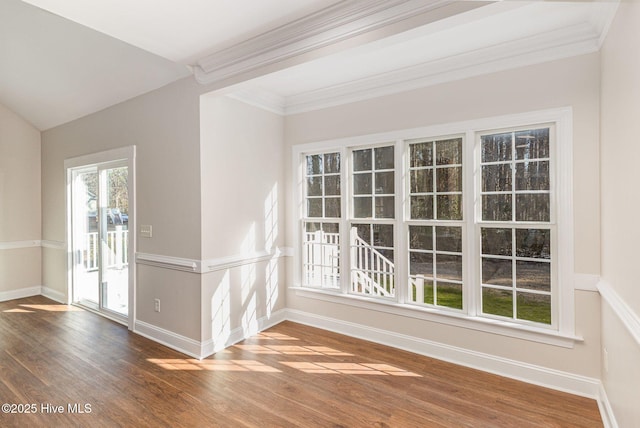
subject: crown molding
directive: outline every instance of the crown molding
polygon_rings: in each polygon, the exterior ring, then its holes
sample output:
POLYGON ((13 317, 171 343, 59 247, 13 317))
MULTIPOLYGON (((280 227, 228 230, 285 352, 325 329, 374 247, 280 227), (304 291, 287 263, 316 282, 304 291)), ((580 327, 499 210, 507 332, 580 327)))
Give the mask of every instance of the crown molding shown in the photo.
POLYGON ((286 115, 291 115, 407 91, 443 83, 564 58, 591 53, 598 51, 600 35, 591 25, 584 23, 553 31, 476 50, 398 70, 329 87, 290 96, 285 98, 284 111, 286 115))
POLYGON ((407 20, 428 12, 434 12, 434 16, 426 20, 436 20, 466 10, 474 9, 488 3, 483 1, 461 2, 450 0, 345 0, 336 4, 297 20, 212 54, 199 60, 194 67, 194 74, 197 81, 202 84, 212 84, 268 66, 342 42, 372 31, 407 20), (453 9, 449 11, 441 8, 452 5, 453 9))
POLYGON ((599 51, 601 34, 589 23, 582 23, 553 31, 487 47, 393 71, 316 90, 285 97, 280 96, 275 93, 249 86, 239 88, 228 96, 258 107, 283 115, 292 115, 403 92, 448 82, 506 70, 595 52, 599 51))

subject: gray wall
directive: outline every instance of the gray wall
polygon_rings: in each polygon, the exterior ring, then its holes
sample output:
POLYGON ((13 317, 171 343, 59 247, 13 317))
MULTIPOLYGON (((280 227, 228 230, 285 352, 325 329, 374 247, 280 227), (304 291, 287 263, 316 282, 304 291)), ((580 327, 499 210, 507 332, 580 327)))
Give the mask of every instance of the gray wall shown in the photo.
MULTIPOLYGON (((199 104, 200 87, 190 79, 184 79, 157 90, 80 119, 43 132, 42 137, 42 211, 47 214, 43 219, 43 240, 65 243, 65 181, 64 160, 70 158, 120 147, 135 145, 137 149, 137 188, 136 194, 137 224, 153 225, 153 238, 139 238, 137 252, 167 256, 199 259, 201 254, 200 157, 199 104)), ((145 266, 141 266, 137 273, 137 315, 139 320, 196 340, 200 340, 200 275, 145 266), (161 298, 162 312, 153 312, 153 298, 161 298)), ((64 249, 46 248, 44 252, 44 284, 67 296, 66 265, 64 249)))
POLYGON ((0 300, 18 297, 28 289, 42 286, 41 269, 41 248, 28 241, 39 241, 41 237, 40 132, 27 122, 0 104, 0 300))
POLYGON ((640 426, 640 408, 637 403, 640 396, 640 292, 637 262, 640 229, 636 224, 640 210, 638 191, 640 184, 640 169, 637 164, 640 159, 640 145, 638 141, 640 133, 640 28, 640 2, 622 1, 602 49, 602 123, 601 143, 602 239, 602 279, 603 295, 608 297, 602 301, 602 325, 603 345, 608 356, 602 367, 602 378, 617 421, 620 427, 640 426))

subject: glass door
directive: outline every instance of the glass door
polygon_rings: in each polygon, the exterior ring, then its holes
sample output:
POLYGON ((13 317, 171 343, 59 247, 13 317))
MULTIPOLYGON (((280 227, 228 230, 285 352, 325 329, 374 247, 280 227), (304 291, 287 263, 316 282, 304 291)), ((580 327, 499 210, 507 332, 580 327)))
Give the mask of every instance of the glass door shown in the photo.
POLYGON ((73 252, 73 301, 122 322, 127 320, 129 309, 129 269, 128 262, 129 232, 128 227, 129 221, 128 168, 125 162, 112 162, 88 167, 77 168, 72 171, 72 219, 71 223, 73 252))

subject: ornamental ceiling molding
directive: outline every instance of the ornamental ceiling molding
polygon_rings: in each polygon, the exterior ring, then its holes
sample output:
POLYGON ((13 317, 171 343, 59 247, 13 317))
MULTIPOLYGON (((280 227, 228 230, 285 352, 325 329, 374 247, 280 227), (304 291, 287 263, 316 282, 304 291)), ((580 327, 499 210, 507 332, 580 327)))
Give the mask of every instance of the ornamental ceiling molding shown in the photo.
MULTIPOLYGON (((281 107, 285 115, 297 114, 398 93, 463 79, 546 62, 597 52, 601 44, 600 34, 588 23, 582 23, 553 31, 503 43, 427 62, 413 66, 316 90, 285 97, 281 107)), ((249 99, 246 93, 244 99, 249 99)))
POLYGON ((195 78, 200 84, 214 84, 235 77, 340 43, 379 29, 427 14, 420 22, 412 25, 423 25, 459 13, 477 8, 490 3, 484 1, 462 2, 451 0, 345 0, 334 5, 222 50, 201 59, 193 67, 195 78))
POLYGON ((601 45, 601 34, 590 23, 582 23, 540 34, 474 50, 377 75, 347 82, 337 85, 284 97, 253 87, 239 85, 238 90, 227 95, 252 105, 286 116, 342 105, 458 80, 560 59, 597 52, 601 45))

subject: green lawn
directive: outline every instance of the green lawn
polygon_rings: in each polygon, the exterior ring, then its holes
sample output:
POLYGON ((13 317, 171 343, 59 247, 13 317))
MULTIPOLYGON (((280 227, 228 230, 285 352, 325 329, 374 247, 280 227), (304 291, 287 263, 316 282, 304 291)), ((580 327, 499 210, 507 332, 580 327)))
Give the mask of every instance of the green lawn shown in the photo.
MULTIPOLYGON (((517 319, 526 320, 544 324, 551 324, 551 310, 550 297, 545 295, 538 295, 530 293, 518 293, 517 304, 517 319)), ((511 291, 483 288, 483 294, 482 309, 484 313, 501 316, 509 318, 513 318, 513 297, 511 291)), ((440 283, 437 287, 437 306, 459 309, 463 309, 462 288, 455 284, 446 284, 440 283)), ((424 287, 424 303, 434 305, 434 290, 433 284, 429 282, 425 282, 424 287)), ((416 289, 414 285, 412 288, 412 300, 416 302, 416 289)))

